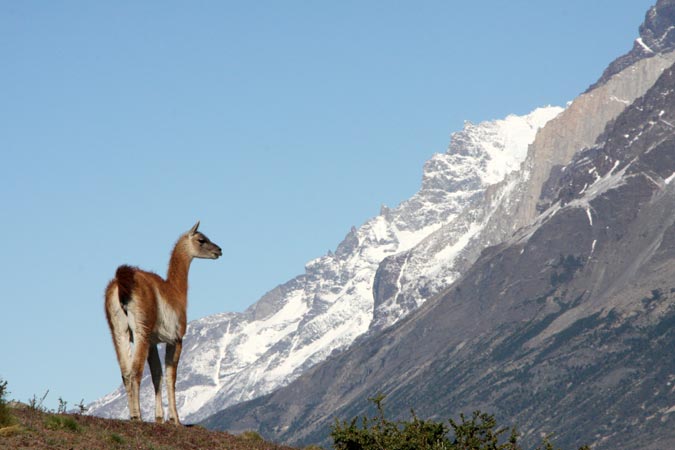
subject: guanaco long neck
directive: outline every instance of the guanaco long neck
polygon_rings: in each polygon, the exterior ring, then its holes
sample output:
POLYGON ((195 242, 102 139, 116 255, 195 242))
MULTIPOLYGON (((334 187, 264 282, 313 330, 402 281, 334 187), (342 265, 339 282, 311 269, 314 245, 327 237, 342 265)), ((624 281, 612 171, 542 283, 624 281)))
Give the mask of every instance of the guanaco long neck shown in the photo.
POLYGON ((187 302, 188 280, 188 274, 190 266, 192 260, 192 256, 188 254, 186 241, 183 236, 176 244, 171 256, 166 280, 168 285, 175 289, 183 302, 187 302))

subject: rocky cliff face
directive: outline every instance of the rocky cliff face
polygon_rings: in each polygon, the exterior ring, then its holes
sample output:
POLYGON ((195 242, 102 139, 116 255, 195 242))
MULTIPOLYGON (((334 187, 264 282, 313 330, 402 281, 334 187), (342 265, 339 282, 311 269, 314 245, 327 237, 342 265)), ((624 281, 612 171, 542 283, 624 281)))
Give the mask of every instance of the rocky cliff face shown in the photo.
MULTIPOLYGON (((440 222, 416 245, 386 256, 378 265, 373 283, 374 307, 373 319, 369 331, 374 332, 390 326, 418 307, 442 288, 452 283, 470 262, 462 252, 474 236, 480 233, 484 224, 500 201, 504 201, 510 195, 515 184, 504 180, 513 178, 527 155, 527 150, 540 128, 562 112, 562 108, 540 108, 526 117, 510 116, 505 119, 476 125, 468 123, 463 131, 453 134, 452 141, 447 153, 434 155, 426 164, 421 193, 437 196, 441 194, 451 197, 464 197, 453 215, 440 222)), ((400 206, 405 210, 404 221, 423 216, 414 197, 400 206)), ((477 247, 485 244, 474 243, 477 247)))
POLYGON ((480 201, 467 204, 466 209, 410 250, 387 257, 378 268, 374 289, 375 299, 374 319, 370 331, 377 331, 396 322, 454 281, 474 263, 484 248, 504 241, 520 228, 529 225, 541 211, 537 204, 550 200, 546 182, 552 174, 555 179, 561 167, 567 164, 578 151, 593 145, 608 123, 612 121, 629 105, 648 90, 665 69, 675 62, 675 24, 675 0, 660 0, 648 13, 632 52, 619 58, 610 65, 601 79, 538 132, 519 170, 509 172, 501 181, 489 185, 481 195, 480 201), (644 50, 645 42, 652 46, 650 53, 644 50))
POLYGON ((649 91, 611 121, 592 147, 580 151, 550 179, 536 219, 503 243, 485 250, 461 279, 402 321, 318 365, 290 385, 271 394, 221 412, 205 423, 210 426, 231 429, 256 429, 283 442, 321 442, 335 417, 349 418, 364 413, 368 407, 366 398, 379 391, 387 394, 388 410, 405 412, 413 406, 418 416, 445 418, 478 408, 496 413, 500 420, 518 423, 527 445, 544 433, 556 432, 558 446, 571 447, 588 443, 599 449, 662 449, 675 447, 675 387, 675 236, 675 68, 668 68, 649 91))
POLYGON ((592 146, 607 124, 616 118, 625 108, 649 89, 664 69, 675 62, 675 51, 642 59, 618 73, 599 87, 576 98, 564 111, 548 122, 536 135, 519 170, 508 172, 501 181, 486 186, 476 201, 467 204, 463 211, 411 249, 388 257, 380 264, 375 281, 375 311, 371 332, 391 325, 453 282, 475 262, 483 248, 505 241, 518 229, 531 223, 538 214, 537 204, 549 200, 544 184, 553 170, 556 174, 581 149, 592 146))
MULTIPOLYGON (((434 155, 425 165, 422 186, 419 192, 395 208, 383 207, 380 215, 351 230, 335 251, 308 263, 304 274, 272 290, 243 314, 222 314, 191 322, 184 343, 184 350, 177 382, 177 401, 180 414, 187 421, 200 420, 232 404, 258 397, 290 382, 310 367, 337 351, 343 350, 371 328, 378 329, 391 325, 426 300, 424 296, 411 297, 410 302, 401 308, 399 303, 390 308, 382 302, 376 305, 373 290, 397 288, 404 278, 387 285, 382 279, 374 289, 376 270, 386 257, 408 251, 444 225, 454 222, 467 211, 484 209, 486 188, 502 180, 522 163, 538 129, 563 110, 556 107, 539 108, 524 117, 510 116, 503 120, 467 125, 463 131, 454 134, 447 153, 434 155), (375 323, 373 311, 377 307, 379 311, 375 323)), ((120 388, 90 406, 90 413, 110 417, 127 417, 125 392, 120 388)), ((148 376, 143 382, 141 401, 144 417, 152 417, 153 394, 148 376)), ((456 275, 450 274, 445 278, 437 280, 439 285, 451 282, 456 275)))

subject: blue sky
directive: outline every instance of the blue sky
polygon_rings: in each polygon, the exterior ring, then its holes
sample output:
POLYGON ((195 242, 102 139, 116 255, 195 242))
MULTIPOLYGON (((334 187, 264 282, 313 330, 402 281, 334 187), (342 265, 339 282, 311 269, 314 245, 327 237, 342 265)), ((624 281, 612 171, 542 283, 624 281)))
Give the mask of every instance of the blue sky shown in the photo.
POLYGON ((348 231, 378 213, 381 204, 396 205, 418 190, 424 161, 447 148, 451 132, 461 129, 464 119, 475 122, 526 113, 543 104, 564 105, 594 82, 611 60, 629 50, 652 0, 482 1, 200 2, 154 1, 85 2, 0 0, 0 237, 4 257, 0 262, 0 376, 9 382, 10 397, 25 401, 50 389, 46 404, 54 408, 59 396, 72 403, 92 401, 118 387, 120 378, 103 311, 103 290, 119 264, 128 263, 164 274, 175 239, 199 218, 204 232, 224 249, 223 259, 193 263, 188 314, 190 320, 225 311, 242 311, 273 287, 303 272, 305 262, 335 248, 348 231))

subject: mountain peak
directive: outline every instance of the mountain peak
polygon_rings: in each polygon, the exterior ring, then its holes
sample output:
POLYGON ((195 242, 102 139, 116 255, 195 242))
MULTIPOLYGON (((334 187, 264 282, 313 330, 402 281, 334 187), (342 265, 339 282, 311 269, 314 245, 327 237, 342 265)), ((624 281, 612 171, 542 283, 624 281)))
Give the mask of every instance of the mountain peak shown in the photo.
POLYGON ((656 4, 650 8, 646 14, 644 22, 639 26, 639 37, 635 39, 632 49, 612 62, 603 73, 600 79, 588 88, 587 92, 606 83, 608 79, 620 72, 627 67, 642 59, 651 57, 657 54, 669 53, 675 49, 675 0, 658 0, 656 4))
POLYGON ((642 49, 648 52, 665 52, 673 50, 675 46, 675 0, 660 0, 646 14, 645 22, 639 27, 640 35, 639 39, 647 48, 642 49))

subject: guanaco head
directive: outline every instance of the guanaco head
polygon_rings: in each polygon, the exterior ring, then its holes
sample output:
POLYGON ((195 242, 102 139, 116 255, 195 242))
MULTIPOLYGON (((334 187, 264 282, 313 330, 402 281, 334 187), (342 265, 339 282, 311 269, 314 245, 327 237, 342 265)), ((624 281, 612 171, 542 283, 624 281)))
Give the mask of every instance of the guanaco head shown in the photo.
POLYGON ((197 230, 199 226, 200 222, 198 221, 186 235, 189 251, 191 256, 197 258, 216 259, 222 255, 222 251, 219 246, 209 240, 209 238, 197 230))

